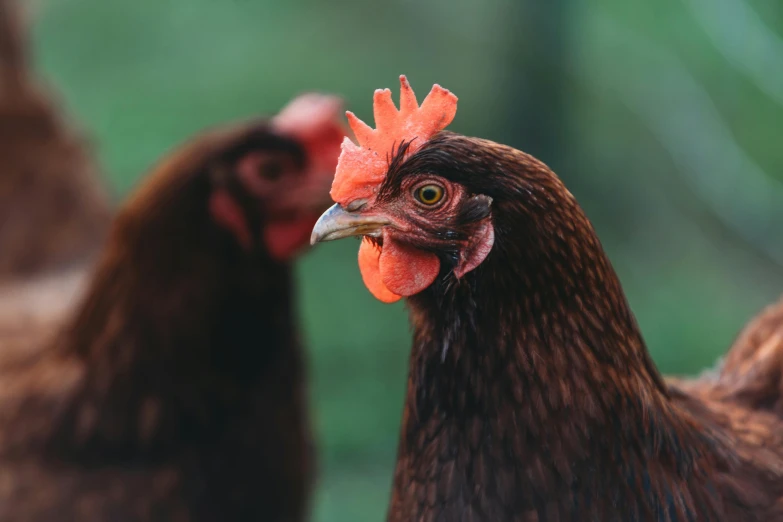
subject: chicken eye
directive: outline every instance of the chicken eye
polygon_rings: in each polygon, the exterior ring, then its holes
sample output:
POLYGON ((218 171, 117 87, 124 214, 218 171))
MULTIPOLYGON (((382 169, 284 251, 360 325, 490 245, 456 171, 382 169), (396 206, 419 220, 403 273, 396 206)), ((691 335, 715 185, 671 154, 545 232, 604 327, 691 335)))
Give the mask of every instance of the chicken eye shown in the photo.
POLYGON ((418 201, 428 206, 434 205, 441 201, 444 194, 444 190, 441 186, 433 184, 429 184, 419 187, 415 192, 415 196, 418 201))
POLYGON ((282 175, 284 170, 283 166, 280 162, 272 161, 262 166, 260 170, 261 176, 270 181, 275 181, 279 179, 282 175))

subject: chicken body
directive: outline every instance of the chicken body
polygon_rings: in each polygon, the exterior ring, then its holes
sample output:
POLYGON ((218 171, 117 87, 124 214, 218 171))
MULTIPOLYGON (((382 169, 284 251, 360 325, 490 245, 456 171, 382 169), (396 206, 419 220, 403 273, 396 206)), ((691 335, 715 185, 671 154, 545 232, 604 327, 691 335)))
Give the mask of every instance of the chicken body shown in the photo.
POLYGON ((16 0, 0 0, 0 159, 0 285, 62 269, 69 270, 91 259, 96 253, 105 238, 111 215, 111 206, 107 192, 100 179, 99 170, 84 140, 63 118, 51 96, 34 76, 27 54, 26 32, 21 19, 21 4, 16 0))
MULTIPOLYGON (((380 254, 380 263, 362 270, 368 288, 378 272, 385 289, 375 295, 407 295, 414 335, 389 521, 503 521, 536 522, 783 521, 783 419, 758 403, 728 400, 666 384, 652 362, 617 277, 588 219, 561 181, 541 161, 508 147, 443 131, 411 151, 400 145, 374 195, 359 201, 343 200, 321 218, 313 233, 313 241, 365 234, 364 242, 380 254), (421 275, 400 281, 399 274, 410 266, 435 267, 432 278, 421 275)), ((716 382, 736 385, 728 364, 716 382)), ((777 363, 775 356, 762 361, 761 349, 756 358, 760 365, 777 363)))
POLYGON ((301 521, 307 516, 314 473, 312 443, 306 410, 305 367, 294 322, 289 259, 304 242, 324 203, 343 131, 333 118, 340 102, 330 97, 311 96, 302 98, 272 122, 253 122, 205 133, 167 156, 117 215, 79 307, 58 325, 46 320, 40 327, 1 331, 0 342, 0 521, 118 521, 301 521), (305 232, 300 236, 273 234, 275 227, 305 232))

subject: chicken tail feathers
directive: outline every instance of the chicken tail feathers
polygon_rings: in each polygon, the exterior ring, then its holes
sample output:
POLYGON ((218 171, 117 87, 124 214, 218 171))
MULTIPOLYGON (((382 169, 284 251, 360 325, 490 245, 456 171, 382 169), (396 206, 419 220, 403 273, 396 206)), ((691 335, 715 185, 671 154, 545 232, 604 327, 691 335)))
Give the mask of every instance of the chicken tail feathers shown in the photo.
POLYGON ((751 408, 769 411, 783 417, 783 297, 781 300, 767 307, 742 330, 729 351, 717 377, 719 386, 723 391, 725 399, 738 401, 751 408))

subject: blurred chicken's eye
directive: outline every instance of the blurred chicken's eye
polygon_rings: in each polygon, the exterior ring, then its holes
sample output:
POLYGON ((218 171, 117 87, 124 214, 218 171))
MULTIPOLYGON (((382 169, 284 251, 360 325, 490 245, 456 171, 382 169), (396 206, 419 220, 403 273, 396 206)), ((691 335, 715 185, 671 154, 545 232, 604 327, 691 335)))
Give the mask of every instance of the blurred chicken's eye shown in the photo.
POLYGON ((261 175, 266 179, 270 181, 275 181, 280 178, 283 173, 283 165, 279 162, 273 161, 269 162, 261 167, 261 175))
POLYGON ((434 184, 428 184, 420 187, 415 190, 415 196, 418 201, 426 205, 434 205, 438 203, 442 200, 444 194, 444 190, 441 186, 434 184))

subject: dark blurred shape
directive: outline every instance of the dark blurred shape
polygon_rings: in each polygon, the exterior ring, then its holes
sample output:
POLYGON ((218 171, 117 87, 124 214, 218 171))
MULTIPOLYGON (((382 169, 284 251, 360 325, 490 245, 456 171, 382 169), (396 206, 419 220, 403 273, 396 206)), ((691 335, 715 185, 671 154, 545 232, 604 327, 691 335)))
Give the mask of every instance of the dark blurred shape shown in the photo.
POLYGON ((303 360, 294 318, 290 260, 306 243, 317 215, 329 204, 328 191, 344 132, 338 117, 342 102, 331 96, 311 95, 300 97, 274 119, 224 126, 201 134, 168 154, 117 214, 82 303, 72 315, 61 312, 27 322, 27 329, 0 321, 0 477, 0 522, 78 520, 83 522, 218 521, 261 520, 287 522, 304 520, 309 513, 314 467, 303 360))
POLYGON ((110 219, 110 206, 106 192, 99 179, 97 167, 85 141, 64 119, 57 103, 36 79, 29 62, 27 36, 21 14, 21 4, 14 0, 0 0, 0 282, 35 275, 47 270, 62 268, 81 262, 93 254, 104 237, 110 219))
POLYGON ((524 1, 508 2, 505 18, 507 24, 501 52, 505 66, 501 71, 505 110, 503 114, 500 132, 507 143, 524 149, 557 169, 565 158, 563 153, 568 122, 565 103, 571 54, 572 25, 574 17, 571 0, 555 0, 542 2, 524 1))

